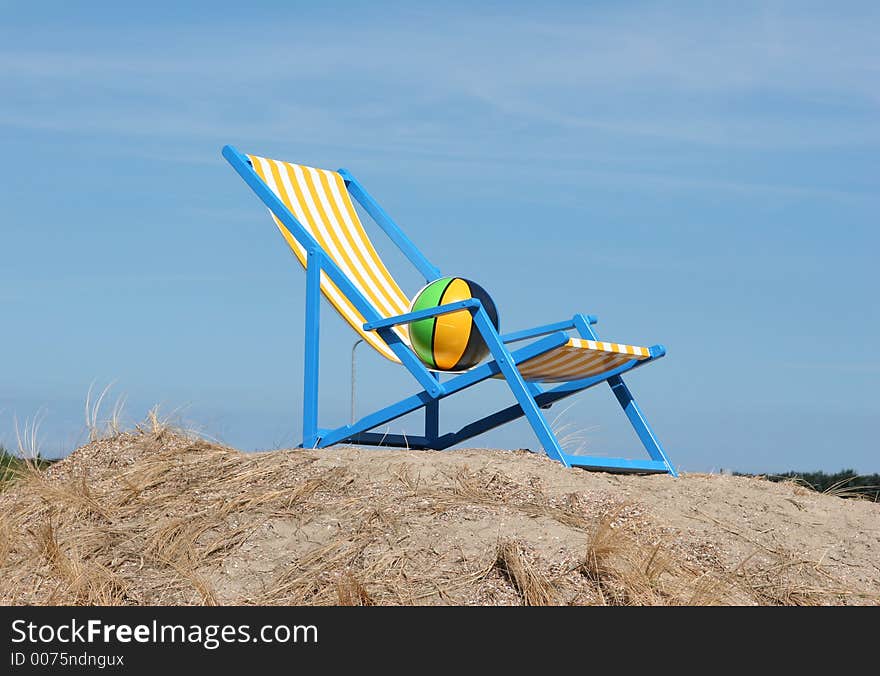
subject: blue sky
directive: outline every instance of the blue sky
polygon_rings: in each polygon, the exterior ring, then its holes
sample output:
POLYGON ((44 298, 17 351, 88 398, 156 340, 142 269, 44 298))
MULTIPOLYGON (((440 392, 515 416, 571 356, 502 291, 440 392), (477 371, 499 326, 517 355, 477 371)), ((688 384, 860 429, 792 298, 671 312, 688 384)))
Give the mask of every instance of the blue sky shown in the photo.
MULTIPOLYGON (((245 449, 290 447, 300 435, 303 275, 257 200, 220 157, 221 145, 319 167, 351 169, 442 271, 478 280, 494 296, 505 331, 562 319, 577 311, 598 314, 600 337, 637 344, 665 343, 669 356, 628 379, 674 462, 684 470, 779 471, 801 469, 880 471, 874 426, 880 413, 877 290, 880 122, 880 11, 874 3, 747 3, 707 8, 704 3, 445 3, 435 8, 388 3, 150 3, 0 3, 0 141, 7 160, 0 169, 0 442, 14 446, 14 421, 40 415, 42 447, 48 455, 64 452, 83 439, 83 405, 89 385, 115 383, 109 397, 127 395, 126 414, 133 423, 155 403, 211 436, 245 449)), ((552 414, 590 452, 638 455, 640 448, 606 388, 595 388, 552 414)), ((322 425, 347 421, 351 330, 328 311, 323 329, 322 425)), ((362 351, 358 411, 415 391, 406 373, 362 351)), ((493 382, 446 407, 440 423, 453 429, 472 413, 510 402, 503 384, 493 382)), ((477 440, 481 445, 536 448, 528 426, 516 423, 477 440)), ((410 292, 421 282, 391 251, 388 260, 410 292)), ((419 421, 407 419, 402 429, 416 433, 419 421)))

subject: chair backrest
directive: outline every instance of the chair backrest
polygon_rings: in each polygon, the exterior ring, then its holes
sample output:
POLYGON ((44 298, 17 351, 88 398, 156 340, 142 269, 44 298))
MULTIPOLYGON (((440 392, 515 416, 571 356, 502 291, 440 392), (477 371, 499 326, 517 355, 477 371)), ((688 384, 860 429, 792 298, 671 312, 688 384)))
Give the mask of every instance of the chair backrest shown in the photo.
MULTIPOLYGON (((342 177, 336 172, 283 162, 252 155, 248 155, 255 172, 284 203, 295 217, 381 316, 387 318, 409 312, 410 301, 396 282, 381 259, 361 223, 342 177)), ((323 270, 321 276, 321 291, 339 313, 365 341, 391 361, 400 361, 377 333, 363 331, 364 317, 323 270)), ((303 267, 307 267, 306 249, 270 209, 279 230, 303 267)), ((405 327, 394 327, 397 333, 405 343, 410 344, 405 327)))

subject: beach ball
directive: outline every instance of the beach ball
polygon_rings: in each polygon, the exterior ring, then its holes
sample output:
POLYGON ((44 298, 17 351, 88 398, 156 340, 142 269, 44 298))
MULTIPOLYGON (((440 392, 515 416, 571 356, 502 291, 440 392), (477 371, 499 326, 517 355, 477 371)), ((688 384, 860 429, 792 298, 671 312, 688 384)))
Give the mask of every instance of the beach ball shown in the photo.
MULTIPOLYGON (((489 354, 489 350, 473 320, 470 310, 463 310, 411 322, 408 326, 412 348, 425 365, 432 369, 446 371, 463 371, 476 365, 489 354)), ((458 277, 444 277, 428 284, 417 293, 411 304, 411 312, 433 308, 453 302, 472 298, 479 299, 497 331, 499 325, 496 308, 493 301, 482 287, 472 281, 458 277)))

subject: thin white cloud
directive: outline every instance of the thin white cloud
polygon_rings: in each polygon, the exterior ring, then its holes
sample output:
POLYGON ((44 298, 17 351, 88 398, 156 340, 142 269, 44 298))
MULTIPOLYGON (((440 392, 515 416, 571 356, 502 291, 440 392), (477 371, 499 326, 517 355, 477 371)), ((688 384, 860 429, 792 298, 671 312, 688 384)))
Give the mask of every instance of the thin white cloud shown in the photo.
MULTIPOLYGON (((680 158, 683 152, 733 152, 859 149, 880 145, 878 45, 871 23, 852 15, 784 6, 704 12, 637 6, 569 10, 564 16, 475 13, 464 23, 452 13, 411 11, 388 21, 356 25, 298 24, 295 39, 284 26, 240 25, 237 40, 228 27, 205 24, 182 28, 160 49, 126 50, 121 36, 106 41, 97 28, 39 50, 12 47, 0 52, 0 83, 6 95, 0 107, 0 134, 19 129, 125 140, 117 152, 188 162, 215 156, 217 145, 236 140, 257 152, 309 151, 320 159, 338 149, 340 156, 392 161, 415 157, 429 170, 449 172, 456 162, 469 171, 526 171, 534 166, 564 179, 571 173, 619 182, 632 181, 651 189, 707 188, 748 193, 817 194, 817 187, 751 176, 705 176, 680 158)), ((861 195, 872 187, 825 185, 821 189, 827 196, 861 195)), ((123 35, 136 44, 149 44, 150 28, 127 28, 123 35)))

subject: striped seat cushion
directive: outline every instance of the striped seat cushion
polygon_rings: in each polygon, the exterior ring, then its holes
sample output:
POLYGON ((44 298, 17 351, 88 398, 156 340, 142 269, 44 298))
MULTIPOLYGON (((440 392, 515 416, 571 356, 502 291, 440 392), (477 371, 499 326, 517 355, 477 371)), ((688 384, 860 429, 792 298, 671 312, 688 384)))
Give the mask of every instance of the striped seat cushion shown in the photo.
POLYGON ((605 373, 620 366, 633 359, 642 360, 650 357, 649 348, 574 338, 570 338, 567 343, 523 362, 519 364, 519 369, 525 380, 537 382, 567 382, 605 373))
MULTIPOLYGON (((388 271, 364 229, 354 207, 342 177, 336 172, 249 155, 254 170, 285 204, 297 219, 341 270, 385 319, 409 312, 409 300, 388 271)), ((398 358, 376 332, 363 331, 364 318, 347 297, 343 295, 334 282, 322 270, 321 277, 321 291, 339 313, 367 343, 388 359, 398 362, 398 358)), ((303 266, 307 266, 306 250, 270 209, 277 226, 291 249, 303 266)), ((405 327, 394 327, 394 331, 409 345, 409 340, 405 327)))

